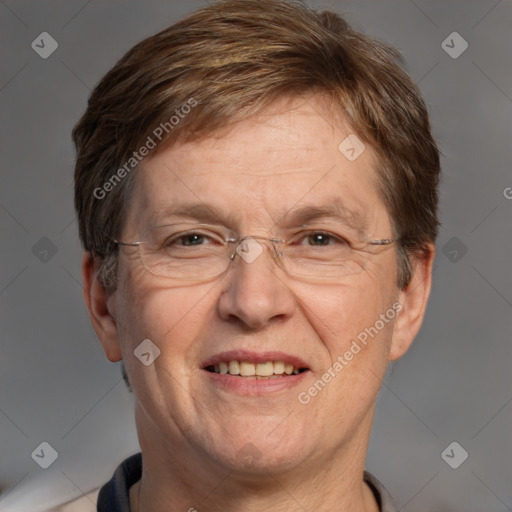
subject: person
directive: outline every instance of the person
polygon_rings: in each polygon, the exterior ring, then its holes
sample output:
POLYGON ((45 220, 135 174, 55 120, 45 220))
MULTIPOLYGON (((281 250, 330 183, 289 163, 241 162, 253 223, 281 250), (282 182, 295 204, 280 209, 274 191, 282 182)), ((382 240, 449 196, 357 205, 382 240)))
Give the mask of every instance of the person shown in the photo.
POLYGON ((97 85, 72 135, 76 146, 75 203, 84 253, 82 265, 84 297, 93 327, 110 362, 121 361, 136 402, 135 419, 141 451, 124 461, 99 493, 97 508, 99 512, 196 511, 393 511, 397 508, 383 484, 364 467, 378 391, 387 367, 406 352, 420 328, 430 290, 438 222, 439 151, 434 140, 425 103, 416 85, 401 67, 398 51, 352 29, 339 14, 314 10, 294 0, 221 0, 201 9, 130 49, 97 85))

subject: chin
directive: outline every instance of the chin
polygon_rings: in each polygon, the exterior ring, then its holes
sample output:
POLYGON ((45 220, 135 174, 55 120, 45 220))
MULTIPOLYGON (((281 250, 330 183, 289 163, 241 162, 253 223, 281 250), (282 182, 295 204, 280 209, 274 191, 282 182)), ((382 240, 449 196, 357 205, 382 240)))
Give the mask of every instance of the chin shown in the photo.
POLYGON ((250 437, 245 434, 243 440, 231 441, 228 451, 224 445, 220 453, 216 450, 214 456, 224 466, 229 470, 241 475, 251 476, 278 474, 291 470, 302 463, 306 455, 303 441, 292 442, 289 437, 285 443, 277 437, 273 439, 256 436, 250 437))

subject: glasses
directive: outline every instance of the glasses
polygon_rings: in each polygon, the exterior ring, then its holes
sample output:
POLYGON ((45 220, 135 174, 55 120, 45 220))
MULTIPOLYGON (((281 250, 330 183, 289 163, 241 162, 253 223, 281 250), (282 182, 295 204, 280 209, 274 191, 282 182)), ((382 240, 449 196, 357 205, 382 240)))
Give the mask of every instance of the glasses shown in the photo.
POLYGON ((357 242, 349 239, 346 234, 330 230, 307 228, 303 226, 290 239, 270 238, 259 236, 248 236, 240 237, 234 232, 226 228, 204 224, 190 223, 181 223, 148 228, 141 236, 140 240, 131 242, 113 241, 119 246, 132 246, 137 247, 142 264, 148 271, 157 276, 182 281, 198 282, 215 278, 227 271, 237 254, 248 264, 252 263, 260 257, 266 245, 269 248, 278 266, 289 275, 302 278, 330 282, 340 278, 362 272, 366 267, 370 258, 397 241, 389 238, 357 242))

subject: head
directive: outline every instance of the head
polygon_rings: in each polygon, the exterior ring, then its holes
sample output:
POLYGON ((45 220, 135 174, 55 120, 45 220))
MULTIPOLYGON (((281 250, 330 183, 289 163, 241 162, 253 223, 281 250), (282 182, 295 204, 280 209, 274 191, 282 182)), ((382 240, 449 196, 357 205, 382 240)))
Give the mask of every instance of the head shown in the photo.
MULTIPOLYGON (((347 447, 350 439, 367 439, 377 390, 388 362, 404 354, 419 329, 430 289, 430 276, 437 230, 437 197, 439 154, 431 133, 427 111, 419 90, 399 65, 397 51, 351 29, 343 19, 332 12, 316 12, 296 2, 265 0, 226 0, 204 8, 131 49, 99 83, 72 135, 77 148, 75 201, 84 256, 85 299, 96 331, 110 360, 123 360, 139 405, 139 427, 178 444, 214 463, 233 468, 245 464, 237 455, 250 442, 266 456, 253 463, 287 468, 347 447), (241 235, 286 237, 293 225, 293 211, 302 206, 320 207, 342 201, 345 214, 360 219, 366 239, 394 239, 390 249, 366 256, 362 272, 322 284, 294 279, 273 263, 269 250, 249 265, 236 256, 224 274, 206 282, 185 283, 157 277, 142 266, 137 248, 119 246, 114 240, 136 241, 148 226, 170 222, 161 212, 190 203, 208 204, 217 211, 215 222, 241 235), (243 351, 267 353, 278 351, 300 359, 307 369, 297 384, 272 394, 234 393, 211 384, 205 365, 220 352, 243 351), (161 350, 158 359, 146 367, 133 354, 144 339, 150 339, 161 350), (365 146, 358 158, 349 160, 339 143, 354 135, 365 146), (233 440, 228 449, 221 441, 227 436, 233 440)), ((318 222, 328 227, 332 220, 318 222)))

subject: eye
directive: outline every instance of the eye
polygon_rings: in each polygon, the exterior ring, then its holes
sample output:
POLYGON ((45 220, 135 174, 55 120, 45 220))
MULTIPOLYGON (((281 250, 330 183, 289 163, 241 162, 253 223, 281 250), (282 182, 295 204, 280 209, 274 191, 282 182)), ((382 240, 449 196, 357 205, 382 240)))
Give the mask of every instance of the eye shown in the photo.
POLYGON ((203 252, 206 248, 212 248, 225 244, 227 234, 223 234, 221 229, 216 230, 215 227, 190 226, 182 225, 166 225, 149 228, 143 237, 146 243, 155 250, 178 251, 182 252, 195 248, 203 248, 203 252))
POLYGON ((163 241, 157 244, 161 247, 166 248, 193 247, 202 246, 207 244, 214 239, 214 235, 208 235, 204 233, 196 231, 185 232, 181 231, 165 235, 162 237, 163 241))
POLYGON ((200 233, 187 233, 189 234, 179 236, 176 240, 180 241, 180 245, 187 246, 191 246, 202 245, 203 242, 209 238, 205 235, 200 233))
POLYGON ((348 245, 348 243, 343 237, 326 232, 322 231, 316 231, 312 232, 309 232, 300 239, 307 241, 307 245, 319 247, 324 246, 334 245, 335 244, 348 245))

